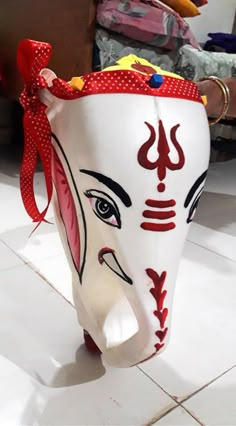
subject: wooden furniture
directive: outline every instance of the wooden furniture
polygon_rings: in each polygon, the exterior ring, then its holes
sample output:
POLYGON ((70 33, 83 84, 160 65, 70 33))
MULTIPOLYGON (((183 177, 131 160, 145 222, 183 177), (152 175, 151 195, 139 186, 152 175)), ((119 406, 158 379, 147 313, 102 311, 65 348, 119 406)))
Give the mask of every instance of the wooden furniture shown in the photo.
POLYGON ((43 41, 47 41, 52 44, 53 48, 52 58, 49 66, 54 69, 59 76, 68 80, 71 76, 83 74, 91 71, 92 57, 92 50, 94 35, 96 0, 41 0, 37 1, 27 0, 10 0, 1 2, 0 27, 0 58, 5 62, 9 88, 9 96, 18 97, 22 84, 16 68, 16 52, 17 46, 20 40, 27 38, 43 41))
POLYGON ((41 0, 37 1, 27 0, 10 0, 1 2, 0 25, 0 60, 4 62, 5 74, 7 82, 7 98, 0 98, 0 145, 14 142, 17 144, 22 143, 22 130, 21 126, 22 116, 22 111, 17 99, 23 87, 23 85, 16 66, 16 54, 18 43, 23 39, 28 38, 36 40, 49 42, 53 48, 52 56, 49 65, 60 77, 67 80, 74 76, 89 73, 92 69, 92 57, 95 22, 96 0, 41 0))

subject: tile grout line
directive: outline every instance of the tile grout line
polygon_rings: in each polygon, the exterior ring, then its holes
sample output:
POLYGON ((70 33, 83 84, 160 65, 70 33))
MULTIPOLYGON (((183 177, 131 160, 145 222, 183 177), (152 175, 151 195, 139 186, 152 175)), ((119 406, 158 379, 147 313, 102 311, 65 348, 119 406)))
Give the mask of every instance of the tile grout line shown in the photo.
POLYGON ((37 271, 37 267, 33 265, 33 264, 29 262, 29 263, 25 264, 35 273, 44 281, 60 296, 73 308, 75 309, 74 305, 64 297, 64 295, 60 293, 46 277, 38 270, 37 271))
POLYGON ((181 408, 189 415, 201 426, 205 426, 196 416, 187 409, 179 404, 175 407, 173 407, 167 411, 160 417, 159 417, 153 421, 152 420, 148 423, 145 424, 145 426, 153 426, 157 422, 165 417, 173 411, 177 409, 177 408, 181 408))
POLYGON ((179 405, 181 405, 190 399, 203 390, 215 382, 222 377, 235 368, 236 368, 236 364, 229 368, 225 371, 200 388, 198 389, 190 395, 179 402, 179 405))
POLYGON ((162 418, 164 417, 180 406, 180 404, 160 385, 139 366, 136 366, 139 370, 141 372, 150 380, 160 389, 170 398, 171 398, 175 405, 169 409, 164 413, 161 416, 160 414, 155 417, 152 418, 149 422, 145 423, 145 426, 151 426, 153 425, 162 418))
POLYGON ((0 240, 5 247, 7 248, 15 255, 26 264, 25 260, 16 252, 3 240, 0 238, 0 240))
POLYGON ((25 266, 25 264, 14 264, 14 265, 6 267, 5 269, 5 267, 2 269, 0 269, 0 273, 3 272, 16 269, 20 267, 25 266))
POLYGON ((147 377, 156 385, 168 396, 177 404, 179 403, 159 384, 147 373, 138 365, 136 367, 147 377))
POLYGON ((151 421, 145 424, 145 426, 151 426, 157 422, 159 420, 164 417, 175 409, 179 407, 181 407, 182 408, 202 426, 204 426, 204 424, 192 413, 183 405, 181 405, 190 399, 203 390, 223 376, 235 368, 236 368, 236 363, 235 365, 231 367, 203 386, 197 390, 187 397, 179 401, 177 400, 170 394, 159 384, 147 373, 143 370, 142 369, 141 367, 137 366, 137 368, 162 390, 165 394, 171 398, 176 405, 168 410, 162 415, 152 419, 151 421))
POLYGON ((183 408, 191 417, 193 417, 194 420, 202 426, 205 426, 204 423, 201 422, 200 419, 197 418, 196 415, 189 410, 185 407, 180 404, 179 403, 179 407, 183 408))
MULTIPOLYGON (((174 401, 177 405, 169 409, 162 415, 157 416, 152 418, 149 422, 145 423, 145 426, 152 426, 156 424, 157 422, 165 417, 173 411, 177 409, 177 408, 181 408, 197 422, 201 426, 206 426, 194 415, 196 414, 192 413, 186 408, 176 401, 174 401)), ((168 393, 166 394, 171 397, 168 393)), ((159 384, 158 386, 160 387, 159 384)))
MULTIPOLYGON (((5 271, 7 270, 14 269, 18 267, 27 266, 35 273, 45 282, 61 297, 71 306, 75 309, 74 305, 69 301, 54 287, 50 281, 48 281, 46 277, 37 270, 37 266, 36 268, 32 263, 33 262, 26 262, 24 258, 25 257, 22 257, 9 246, 8 245, 5 241, 1 240, 2 243, 14 254, 23 262, 23 265, 17 265, 14 267, 5 269, 5 271)), ((48 257, 41 260, 44 260, 55 256, 50 256, 48 257)))
POLYGON ((152 426, 158 421, 166 416, 173 411, 179 407, 177 406, 179 405, 175 406, 169 409, 162 415, 157 416, 152 418, 149 422, 145 423, 145 426, 152 426))
POLYGON ((220 254, 213 250, 203 246, 203 245, 200 244, 190 240, 188 238, 185 240, 192 244, 196 246, 200 247, 204 250, 208 251, 212 253, 229 261, 233 263, 236 263, 236 260, 232 260, 232 259, 224 255, 220 254))
MULTIPOLYGON (((16 256, 24 263, 24 265, 28 266, 30 262, 27 262, 23 256, 22 256, 17 252, 3 240, 1 238, 0 240, 5 246, 7 248, 16 256)), ((19 265, 17 266, 21 266, 23 265, 19 265)))

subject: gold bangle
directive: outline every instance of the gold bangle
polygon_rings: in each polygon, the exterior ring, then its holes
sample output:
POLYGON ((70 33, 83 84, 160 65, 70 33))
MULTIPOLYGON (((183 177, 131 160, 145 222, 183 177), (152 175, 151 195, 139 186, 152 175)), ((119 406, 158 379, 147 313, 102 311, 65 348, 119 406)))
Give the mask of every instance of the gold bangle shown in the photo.
POLYGON ((217 77, 213 76, 207 76, 205 77, 200 79, 199 81, 204 81, 209 80, 215 82, 221 90, 223 94, 224 98, 224 103, 222 111, 219 116, 215 119, 211 120, 209 120, 209 125, 211 126, 219 122, 227 113, 229 108, 230 102, 230 91, 228 87, 225 82, 217 77))

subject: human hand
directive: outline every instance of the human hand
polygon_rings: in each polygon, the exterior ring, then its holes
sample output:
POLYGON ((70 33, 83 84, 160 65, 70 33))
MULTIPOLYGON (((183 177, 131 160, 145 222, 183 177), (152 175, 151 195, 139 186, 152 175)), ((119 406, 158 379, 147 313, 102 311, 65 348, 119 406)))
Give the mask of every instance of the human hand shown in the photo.
POLYGON ((206 110, 208 117, 215 117, 219 116, 222 110, 222 107, 224 103, 224 96, 222 91, 218 85, 213 81, 209 80, 203 80, 205 81, 200 81, 196 83, 198 87, 201 96, 206 96, 207 99, 206 110))
MULTIPOLYGON (((220 115, 222 111, 224 103, 224 95, 222 91, 218 85, 214 81, 208 80, 203 80, 205 81, 200 81, 196 83, 199 89, 200 95, 207 97, 207 101, 206 110, 208 117, 216 117, 220 115)), ((222 81, 228 86, 230 94, 230 98, 229 107, 227 113, 227 117, 236 117, 236 80, 235 76, 230 78, 223 78, 222 81)))

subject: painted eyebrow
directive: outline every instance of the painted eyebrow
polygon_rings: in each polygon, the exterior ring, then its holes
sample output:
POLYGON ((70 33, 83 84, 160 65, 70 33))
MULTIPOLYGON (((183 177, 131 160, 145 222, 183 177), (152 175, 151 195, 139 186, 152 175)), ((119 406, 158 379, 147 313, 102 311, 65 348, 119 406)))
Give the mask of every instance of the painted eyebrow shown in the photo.
POLYGON ((205 179, 207 175, 207 169, 196 181, 190 190, 187 196, 185 201, 184 206, 186 208, 188 207, 195 193, 201 184, 205 179))
POLYGON ((130 207, 132 204, 131 200, 129 196, 125 190, 116 182, 114 181, 110 178, 102 174, 96 172, 83 169, 81 169, 80 172, 88 175, 93 177, 99 181, 100 182, 104 184, 116 194, 121 200, 126 207, 130 207))

